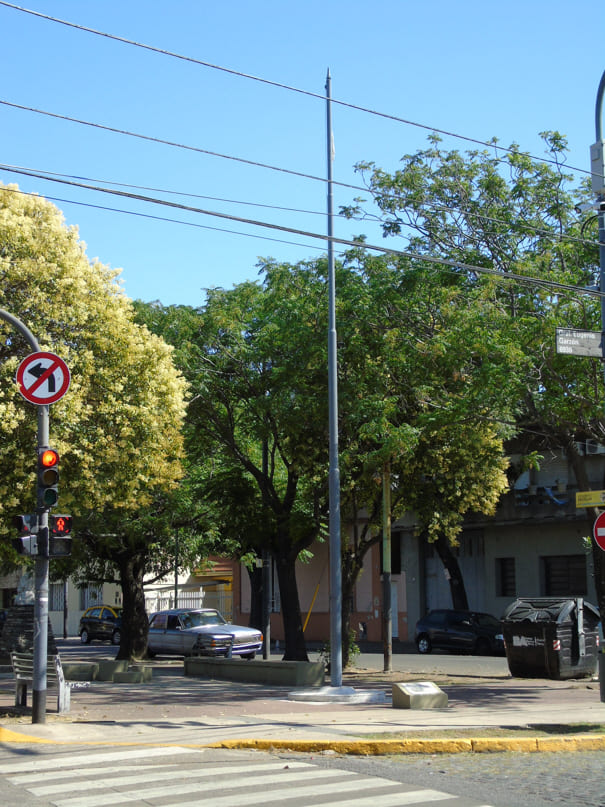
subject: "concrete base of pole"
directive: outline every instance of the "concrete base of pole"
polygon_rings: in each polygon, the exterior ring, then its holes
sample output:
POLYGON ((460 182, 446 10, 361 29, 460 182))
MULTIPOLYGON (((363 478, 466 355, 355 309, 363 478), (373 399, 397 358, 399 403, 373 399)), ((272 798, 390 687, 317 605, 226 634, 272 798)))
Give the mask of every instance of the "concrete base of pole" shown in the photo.
POLYGON ((385 702, 385 693, 379 691, 359 690, 349 687, 338 686, 334 687, 327 686, 313 689, 295 691, 288 693, 288 699, 295 701, 320 702, 353 703, 380 703, 385 702))

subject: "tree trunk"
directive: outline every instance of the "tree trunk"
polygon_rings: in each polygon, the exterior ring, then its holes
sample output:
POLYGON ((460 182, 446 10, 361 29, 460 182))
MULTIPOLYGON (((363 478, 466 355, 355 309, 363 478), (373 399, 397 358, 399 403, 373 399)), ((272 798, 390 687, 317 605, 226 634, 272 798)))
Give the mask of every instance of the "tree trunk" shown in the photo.
POLYGON ((249 626, 264 632, 265 628, 263 614, 263 572, 262 567, 256 566, 247 569, 249 577, 251 589, 251 605, 249 621, 249 626))
POLYGON ((452 551, 450 544, 444 536, 441 536, 433 543, 443 564, 446 575, 449 582, 453 609, 468 610, 469 606, 463 578, 457 558, 452 551))
POLYGON ((145 600, 143 584, 145 569, 144 559, 137 557, 124 557, 116 560, 118 566, 123 599, 122 628, 122 639, 116 659, 139 660, 146 657, 147 650, 148 626, 148 619, 145 607, 145 600))
POLYGON ((284 660, 290 660, 309 661, 302 627, 302 621, 295 570, 295 558, 288 556, 277 555, 275 558, 280 592, 281 607, 285 641, 285 649, 284 660))

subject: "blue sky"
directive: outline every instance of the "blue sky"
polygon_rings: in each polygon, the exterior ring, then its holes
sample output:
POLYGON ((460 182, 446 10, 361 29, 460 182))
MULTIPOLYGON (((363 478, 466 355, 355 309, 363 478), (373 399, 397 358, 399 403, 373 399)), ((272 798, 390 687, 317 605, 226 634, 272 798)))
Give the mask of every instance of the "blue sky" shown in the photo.
MULTIPOLYGON (((509 0, 505 5, 476 0, 445 2, 308 0, 297 4, 267 0, 219 3, 202 0, 22 0, 31 10, 226 68, 323 96, 327 68, 332 72, 332 98, 418 123, 413 126, 334 104, 335 181, 360 185, 352 166, 359 160, 372 160, 387 171, 395 170, 402 155, 424 147, 433 128, 484 141, 496 136, 505 147, 515 142, 535 156, 545 156, 539 132, 555 128, 569 138, 569 165, 588 171, 590 144, 595 141, 595 94, 605 66, 605 4, 600 0, 509 0)), ((325 101, 73 29, 0 4, 0 70, 3 77, 0 100, 317 177, 326 176, 325 101)), ((326 188, 323 182, 55 119, 0 103, 2 164, 154 189, 135 192, 234 215, 325 234, 326 188)), ((171 304, 202 305, 206 287, 226 287, 257 277, 260 256, 291 262, 312 258, 326 251, 323 242, 134 201, 1 171, 0 182, 17 182, 22 190, 56 198, 68 224, 77 225, 89 256, 121 270, 124 287, 129 297, 171 304), (130 211, 122 213, 79 205, 75 202, 130 211), (131 213, 174 219, 185 224, 135 216, 131 213)), ((373 242, 381 238, 366 225, 337 219, 334 234, 345 239, 364 231, 373 242)), ((334 207, 350 202, 359 191, 335 187, 334 207)), ((444 146, 464 150, 476 144, 445 136, 444 146)))

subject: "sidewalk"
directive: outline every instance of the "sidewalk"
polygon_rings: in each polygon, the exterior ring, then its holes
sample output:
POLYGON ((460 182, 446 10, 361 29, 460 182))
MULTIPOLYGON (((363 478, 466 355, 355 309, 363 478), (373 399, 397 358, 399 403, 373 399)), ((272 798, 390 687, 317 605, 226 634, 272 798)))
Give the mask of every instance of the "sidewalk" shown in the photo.
POLYGON ((605 734, 589 733, 594 724, 605 724, 605 703, 600 702, 599 680, 560 681, 510 678, 505 661, 460 656, 458 672, 439 673, 439 657, 398 656, 393 672, 384 673, 376 656, 363 655, 354 670, 343 672, 343 698, 338 689, 304 690, 305 700, 294 700, 302 694, 286 687, 235 683, 184 677, 182 662, 165 661, 154 664, 152 682, 144 684, 85 682, 73 686, 70 714, 57 715, 54 690, 47 693, 47 721, 43 724, 31 724, 31 711, 21 716, 14 716, 14 681, 10 678, 0 679, 0 742, 30 743, 34 742, 110 744, 141 744, 320 751, 361 754, 515 750, 605 750, 605 734), (449 696, 447 708, 417 710, 392 708, 391 696, 392 682, 433 681, 449 696), (502 728, 525 729, 517 736, 497 737, 502 728), (374 702, 355 702, 345 689, 374 702))

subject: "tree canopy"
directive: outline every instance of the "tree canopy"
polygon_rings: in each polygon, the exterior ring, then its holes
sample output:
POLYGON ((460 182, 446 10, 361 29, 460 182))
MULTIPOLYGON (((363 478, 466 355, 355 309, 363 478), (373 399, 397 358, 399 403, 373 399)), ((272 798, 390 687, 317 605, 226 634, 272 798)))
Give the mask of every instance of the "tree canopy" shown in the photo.
MULTIPOLYGON (((600 300, 588 290, 598 279, 599 259, 596 218, 590 211, 578 214, 575 206, 590 199, 587 180, 575 181, 565 165, 567 143, 558 132, 544 132, 547 159, 531 158, 515 145, 502 150, 495 140, 492 148, 463 153, 442 149, 439 137, 431 136, 429 148, 402 157, 400 169, 388 172, 368 161, 358 164, 370 194, 370 201, 360 199, 342 211, 352 218, 380 220, 385 236, 398 238, 420 257, 447 261, 453 273, 465 275, 474 287, 490 288, 484 304, 500 316, 497 339, 525 355, 525 361, 505 365, 508 374, 500 379, 518 403, 515 414, 518 441, 526 453, 551 448, 564 448, 581 487, 588 485, 583 460, 575 449, 576 440, 591 437, 601 442, 605 440, 604 396, 600 364, 593 360, 556 354, 555 327, 600 330, 600 300)), ((593 553, 601 612, 605 612, 605 567, 599 552, 593 553)), ((490 337, 486 328, 477 329, 474 339, 490 337)))
MULTIPOLYGON (((166 539, 169 529, 160 530, 159 514, 166 511, 166 502, 174 493, 183 474, 182 424, 185 412, 185 381, 173 365, 171 346, 134 321, 133 307, 119 285, 117 272, 88 259, 76 229, 66 227, 60 211, 44 199, 19 192, 17 186, 1 186, 0 191, 0 306, 21 320, 35 335, 42 348, 62 356, 71 371, 71 385, 67 394, 50 408, 50 443, 60 454, 59 510, 73 514, 76 530, 87 550, 79 555, 83 563, 95 558, 121 568, 122 583, 126 567, 136 566, 137 574, 127 582, 142 592, 142 576, 149 561, 149 547, 166 539)), ((0 483, 0 535, 9 536, 11 515, 35 511, 37 424, 35 409, 21 397, 14 381, 17 365, 31 350, 22 336, 0 321, 0 455, 4 467, 12 470, 0 483)), ((134 625, 130 610, 126 625, 134 625)), ((139 630, 145 630, 139 613, 139 630)), ((10 544, 3 544, 6 557, 10 544)))

